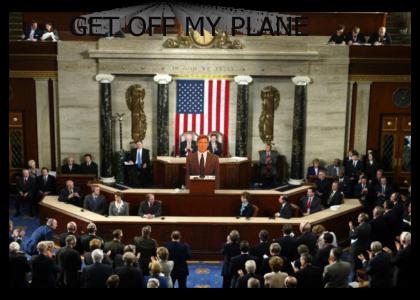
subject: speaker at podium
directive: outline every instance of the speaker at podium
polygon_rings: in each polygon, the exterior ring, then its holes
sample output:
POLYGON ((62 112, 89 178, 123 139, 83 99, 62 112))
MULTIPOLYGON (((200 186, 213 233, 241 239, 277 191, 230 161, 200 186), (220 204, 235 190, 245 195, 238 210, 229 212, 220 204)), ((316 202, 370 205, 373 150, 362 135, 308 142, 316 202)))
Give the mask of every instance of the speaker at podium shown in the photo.
POLYGON ((212 175, 207 175, 203 177, 198 176, 196 175, 192 175, 194 176, 190 176, 190 184, 189 188, 190 194, 214 194, 214 193, 216 186, 216 176, 212 175))

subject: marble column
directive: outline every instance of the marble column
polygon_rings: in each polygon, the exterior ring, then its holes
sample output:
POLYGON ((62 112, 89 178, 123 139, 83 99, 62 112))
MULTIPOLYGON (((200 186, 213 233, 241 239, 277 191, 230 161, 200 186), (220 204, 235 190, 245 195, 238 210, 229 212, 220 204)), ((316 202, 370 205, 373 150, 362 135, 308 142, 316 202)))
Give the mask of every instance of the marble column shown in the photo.
POLYGON ((304 159, 305 137, 306 115, 306 85, 310 82, 310 78, 306 76, 296 76, 292 78, 292 81, 295 86, 294 113, 293 111, 293 128, 292 147, 291 170, 289 184, 294 185, 299 185, 303 183, 304 179, 304 159))
POLYGON ((154 77, 154 82, 158 83, 157 116, 156 115, 157 123, 157 137, 158 141, 157 146, 157 156, 169 156, 169 130, 168 126, 169 118, 169 84, 173 78, 167 74, 156 74, 154 77))
POLYGON ((113 155, 112 146, 112 118, 111 95, 111 83, 115 77, 110 74, 97 74, 96 79, 100 84, 100 143, 100 152, 101 156, 100 173, 101 180, 105 183, 113 183, 116 181, 112 175, 112 159, 113 155))
POLYGON ((252 77, 245 75, 239 75, 234 77, 234 81, 238 84, 237 100, 236 133, 236 140, 235 155, 241 157, 246 157, 247 155, 248 126, 248 121, 249 91, 249 85, 252 81, 252 77))

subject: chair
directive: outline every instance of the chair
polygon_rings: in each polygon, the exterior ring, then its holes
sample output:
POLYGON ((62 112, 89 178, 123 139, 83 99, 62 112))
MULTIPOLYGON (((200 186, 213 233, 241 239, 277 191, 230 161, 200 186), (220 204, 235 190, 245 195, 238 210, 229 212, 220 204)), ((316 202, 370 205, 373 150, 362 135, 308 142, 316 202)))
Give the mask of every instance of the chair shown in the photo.
POLYGON ((298 205, 291 203, 290 204, 292 208, 293 213, 292 217, 300 217, 300 207, 298 205))
POLYGON ((259 211, 259 207, 255 205, 252 205, 253 209, 253 213, 252 217, 257 217, 259 211))

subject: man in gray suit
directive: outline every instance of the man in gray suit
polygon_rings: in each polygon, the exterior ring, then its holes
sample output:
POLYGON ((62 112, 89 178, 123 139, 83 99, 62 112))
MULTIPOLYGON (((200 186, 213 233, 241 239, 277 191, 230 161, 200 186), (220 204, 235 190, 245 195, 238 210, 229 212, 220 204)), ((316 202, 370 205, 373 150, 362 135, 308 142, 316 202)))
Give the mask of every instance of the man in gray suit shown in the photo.
POLYGON ((277 151, 273 151, 271 145, 267 144, 265 150, 259 151, 260 161, 259 160, 260 170, 260 177, 263 182, 265 182, 270 179, 275 186, 277 182, 277 163, 278 157, 279 155, 277 151))
POLYGON ((325 288, 348 288, 348 281, 349 275, 351 271, 351 264, 347 262, 341 260, 342 250, 343 249, 339 248, 334 248, 330 250, 329 265, 324 267, 323 278, 325 284, 325 288))
POLYGON ((100 187, 95 185, 92 189, 93 193, 86 196, 84 200, 84 204, 83 207, 88 210, 99 214, 103 215, 106 213, 107 209, 105 197, 102 195, 100 195, 100 187))
POLYGON ((332 177, 339 177, 341 172, 344 171, 344 167, 340 165, 342 164, 341 163, 340 159, 336 158, 332 164, 327 167, 327 176, 332 177))
POLYGON ((198 151, 187 156, 186 165, 186 174, 185 180, 187 188, 189 189, 190 177, 195 175, 200 176, 212 175, 216 177, 215 188, 218 189, 219 187, 219 159, 217 155, 213 154, 208 151, 209 139, 207 135, 200 135, 197 140, 198 147, 198 151))

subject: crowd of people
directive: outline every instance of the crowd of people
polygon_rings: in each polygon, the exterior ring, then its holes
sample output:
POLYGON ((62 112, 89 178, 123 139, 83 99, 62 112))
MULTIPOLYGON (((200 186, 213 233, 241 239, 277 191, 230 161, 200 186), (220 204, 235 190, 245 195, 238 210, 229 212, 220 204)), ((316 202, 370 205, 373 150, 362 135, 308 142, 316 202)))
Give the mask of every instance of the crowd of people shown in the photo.
POLYGON ((32 20, 30 26, 24 29, 24 33, 21 35, 22 40, 35 42, 40 41, 51 41, 55 42, 59 40, 59 37, 58 32, 53 26, 51 22, 46 22, 44 25, 44 29, 42 29, 38 26, 38 22, 34 20, 32 20))
POLYGON ((365 35, 360 31, 360 27, 356 26, 350 31, 352 32, 345 33, 345 29, 346 29, 345 25, 341 24, 337 26, 335 33, 333 33, 328 41, 328 44, 356 45, 363 45, 367 44, 376 46, 385 45, 392 45, 392 40, 390 34, 386 31, 386 27, 379 27, 378 31, 372 33, 368 39, 366 39, 365 35))

